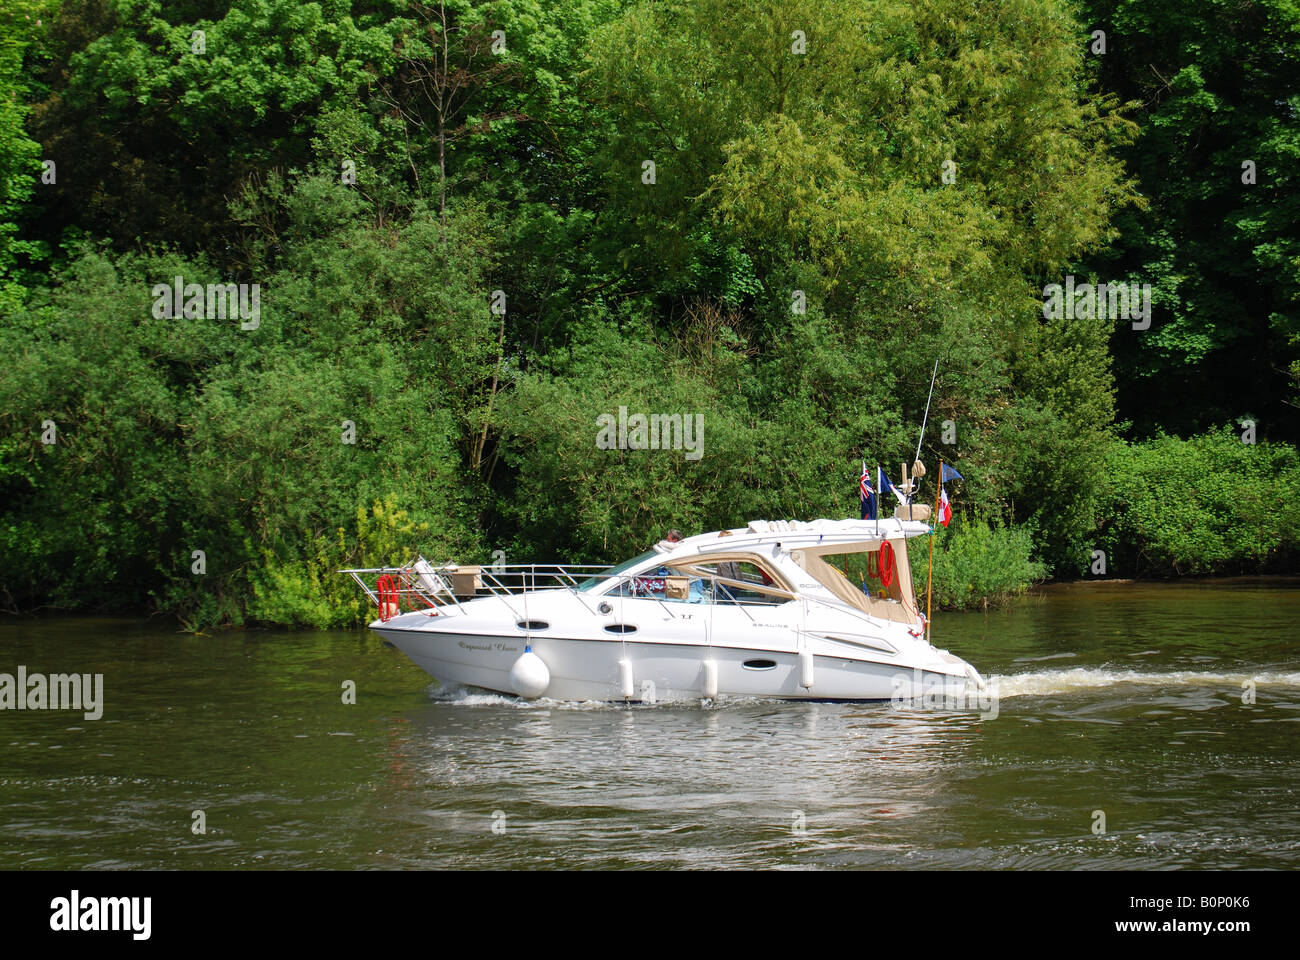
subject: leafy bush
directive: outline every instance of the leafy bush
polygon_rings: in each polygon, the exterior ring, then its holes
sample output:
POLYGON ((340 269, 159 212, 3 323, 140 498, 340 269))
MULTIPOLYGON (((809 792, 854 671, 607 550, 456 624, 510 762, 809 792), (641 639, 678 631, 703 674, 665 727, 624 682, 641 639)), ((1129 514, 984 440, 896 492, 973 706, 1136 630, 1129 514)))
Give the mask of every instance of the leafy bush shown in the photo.
POLYGON ((305 176, 269 191, 262 208, 276 207, 292 242, 255 272, 263 291, 260 325, 245 331, 237 320, 153 316, 152 288, 159 280, 227 281, 205 261, 162 252, 116 255, 90 245, 77 251, 49 289, 40 289, 0 322, 0 356, 7 358, 0 396, 0 596, 14 608, 138 609, 146 602, 197 627, 258 621, 310 624, 356 621, 352 606, 330 616, 324 606, 337 596, 324 569, 366 539, 359 527, 343 538, 344 550, 327 549, 340 528, 351 529, 358 507, 382 500, 409 513, 427 554, 469 559, 484 551, 468 506, 480 483, 464 467, 464 452, 480 433, 482 392, 495 360, 494 327, 481 274, 489 261, 477 213, 452 213, 444 230, 439 214, 418 203, 376 225, 365 208, 340 202, 342 188, 323 176, 305 176), (195 550, 203 551, 205 570, 192 567, 195 550), (57 427, 57 443, 41 440, 57 427))
POLYGON ((1101 528, 1100 548, 1107 553, 1108 573, 1119 576, 1237 574, 1294 570, 1300 547, 1300 501, 1300 454, 1291 446, 1270 443, 1246 444, 1235 430, 1228 428, 1183 440, 1165 435, 1141 443, 1115 443, 1108 458, 1108 497, 1101 528))
POLYGON ((675 338, 654 334, 640 315, 614 317, 592 316, 567 350, 552 356, 547 367, 519 375, 498 418, 508 490, 500 498, 506 528, 514 531, 513 552, 525 556, 605 563, 639 553, 673 527, 689 533, 739 526, 753 519, 844 517, 857 511, 857 466, 849 459, 864 434, 891 437, 894 449, 906 443, 895 404, 887 403, 888 380, 855 390, 880 396, 878 402, 845 403, 840 399, 854 391, 870 358, 866 344, 847 344, 820 326, 815 334, 802 330, 795 349, 774 358, 769 366, 752 364, 743 335, 700 308, 687 316, 675 338), (621 406, 629 413, 681 415, 684 423, 702 422, 702 445, 695 450, 610 449, 597 444, 601 415, 616 417, 621 406))
MULTIPOLYGON (((935 607, 942 609, 962 610, 999 604, 1023 594, 1033 582, 1044 579, 1047 573, 1045 564, 1031 559, 1032 541, 1031 531, 1026 528, 1011 528, 955 516, 948 528, 939 527, 935 535, 933 590, 935 607)), ((909 556, 920 601, 923 605, 929 545, 924 538, 909 541, 909 556)))
POLYGON ((393 566, 412 560, 427 540, 429 524, 410 521, 407 512, 397 508, 394 496, 375 501, 369 510, 358 507, 354 523, 339 527, 333 536, 317 535, 303 558, 284 560, 269 550, 263 551, 263 564, 252 576, 253 599, 249 605, 249 616, 259 621, 286 626, 325 629, 364 625, 374 617, 374 609, 350 577, 338 574, 340 569, 351 567, 393 566))

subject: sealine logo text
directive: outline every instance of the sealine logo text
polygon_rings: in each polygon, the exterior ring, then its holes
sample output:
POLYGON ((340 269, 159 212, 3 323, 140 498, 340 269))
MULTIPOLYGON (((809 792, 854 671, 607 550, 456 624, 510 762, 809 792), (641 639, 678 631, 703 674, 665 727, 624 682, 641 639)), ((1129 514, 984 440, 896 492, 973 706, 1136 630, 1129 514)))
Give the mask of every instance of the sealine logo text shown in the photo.
POLYGON ((131 931, 135 940, 148 940, 151 934, 151 897, 81 897, 78 890, 73 889, 69 898, 58 897, 51 901, 50 930, 71 932, 86 931, 131 931))
POLYGON ((28 673, 26 667, 19 665, 16 675, 0 672, 0 710, 82 710, 85 720, 99 720, 103 711, 103 674, 56 674, 28 673))

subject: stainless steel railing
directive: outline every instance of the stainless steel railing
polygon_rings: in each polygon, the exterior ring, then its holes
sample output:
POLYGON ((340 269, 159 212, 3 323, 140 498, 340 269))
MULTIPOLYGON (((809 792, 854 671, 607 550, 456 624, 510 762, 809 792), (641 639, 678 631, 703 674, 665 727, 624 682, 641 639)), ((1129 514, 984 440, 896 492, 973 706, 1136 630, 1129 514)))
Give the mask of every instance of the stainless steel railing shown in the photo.
MULTIPOLYGON (((570 589, 587 605, 581 590, 589 579, 608 584, 610 565, 574 564, 545 564, 433 567, 418 560, 401 567, 351 568, 339 571, 351 576, 376 606, 381 619, 416 611, 438 611, 446 606, 460 609, 460 601, 489 596, 512 598, 535 591, 570 589)), ((687 598, 668 598, 666 590, 667 577, 643 574, 619 574, 614 585, 602 592, 600 600, 625 598, 657 600, 671 616, 678 603, 734 604, 753 619, 746 607, 779 606, 793 600, 833 610, 873 625, 878 619, 840 600, 830 600, 805 594, 789 595, 752 591, 747 588, 766 589, 762 583, 713 576, 689 575, 687 598), (700 584, 697 593, 691 583, 700 584)), ((516 612, 522 617, 527 602, 516 612)))
POLYGON ((540 590, 577 589, 582 583, 611 569, 609 565, 571 564, 545 564, 477 566, 434 566, 417 560, 400 567, 349 568, 339 571, 350 576, 377 607, 382 620, 401 613, 458 605, 462 599, 492 595, 507 597, 540 590))

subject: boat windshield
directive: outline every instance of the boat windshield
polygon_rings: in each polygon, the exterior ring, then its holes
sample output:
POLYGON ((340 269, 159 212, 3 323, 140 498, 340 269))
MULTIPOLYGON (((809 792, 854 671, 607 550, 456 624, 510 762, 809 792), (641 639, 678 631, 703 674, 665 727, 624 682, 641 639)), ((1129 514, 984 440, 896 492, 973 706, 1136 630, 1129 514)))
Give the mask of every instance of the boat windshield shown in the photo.
POLYGON ((651 550, 622 563, 599 575, 586 579, 575 588, 579 591, 588 591, 606 582, 611 578, 618 576, 649 558, 657 555, 657 551, 651 550))

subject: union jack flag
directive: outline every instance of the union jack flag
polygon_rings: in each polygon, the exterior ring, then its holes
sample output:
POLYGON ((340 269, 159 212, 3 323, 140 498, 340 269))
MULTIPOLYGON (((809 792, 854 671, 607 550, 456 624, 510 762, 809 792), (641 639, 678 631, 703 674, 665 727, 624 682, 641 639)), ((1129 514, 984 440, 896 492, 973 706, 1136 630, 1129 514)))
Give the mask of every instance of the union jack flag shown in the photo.
POLYGON ((861 519, 876 519, 877 505, 876 494, 869 481, 869 472, 864 460, 860 483, 861 519))

